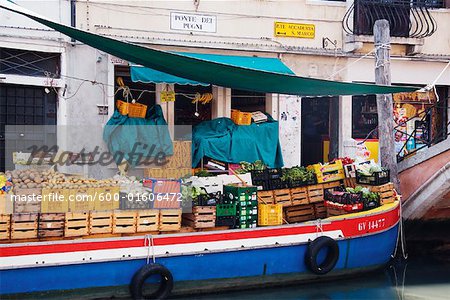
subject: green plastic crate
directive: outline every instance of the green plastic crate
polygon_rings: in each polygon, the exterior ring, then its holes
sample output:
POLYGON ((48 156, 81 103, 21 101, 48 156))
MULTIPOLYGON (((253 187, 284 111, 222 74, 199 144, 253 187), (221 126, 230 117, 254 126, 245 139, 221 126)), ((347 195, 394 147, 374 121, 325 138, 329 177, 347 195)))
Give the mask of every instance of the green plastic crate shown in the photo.
POLYGON ((216 216, 220 217, 221 216, 236 216, 237 212, 237 207, 236 203, 233 203, 229 204, 217 204, 216 207, 216 216))
POLYGON ((239 202, 257 201, 257 187, 251 186, 226 185, 224 187, 224 197, 229 200, 239 202))

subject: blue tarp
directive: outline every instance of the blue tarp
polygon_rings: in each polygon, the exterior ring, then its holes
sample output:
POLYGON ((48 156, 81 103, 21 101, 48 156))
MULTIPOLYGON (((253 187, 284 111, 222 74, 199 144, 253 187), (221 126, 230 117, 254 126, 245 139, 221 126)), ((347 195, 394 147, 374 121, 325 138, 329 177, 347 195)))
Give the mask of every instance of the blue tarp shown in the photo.
POLYGON ((193 138, 192 145, 193 151, 192 166, 196 167, 204 156, 230 163, 238 163, 242 161, 253 162, 257 160, 261 160, 271 168, 283 167, 283 160, 278 137, 278 122, 269 116, 268 122, 257 124, 253 124, 246 126, 237 126, 230 118, 219 118, 214 120, 202 122, 193 128, 193 138))
POLYGON ((103 138, 110 152, 114 157, 115 163, 120 164, 123 157, 132 166, 136 166, 139 160, 154 158, 161 155, 168 156, 173 155, 173 147, 167 124, 164 118, 161 107, 158 105, 148 108, 146 118, 132 118, 122 115, 116 110, 105 126, 103 134, 103 138))
MULTIPOLYGON (((211 54, 187 53, 173 52, 174 53, 179 53, 191 57, 240 67, 284 74, 290 74, 295 75, 293 71, 288 68, 282 61, 276 58, 248 57, 250 56, 236 56, 211 54)), ((132 82, 155 83, 180 84, 185 85, 200 85, 207 86, 211 84, 207 83, 204 83, 183 78, 175 76, 169 74, 145 67, 132 65, 130 68, 132 82)))

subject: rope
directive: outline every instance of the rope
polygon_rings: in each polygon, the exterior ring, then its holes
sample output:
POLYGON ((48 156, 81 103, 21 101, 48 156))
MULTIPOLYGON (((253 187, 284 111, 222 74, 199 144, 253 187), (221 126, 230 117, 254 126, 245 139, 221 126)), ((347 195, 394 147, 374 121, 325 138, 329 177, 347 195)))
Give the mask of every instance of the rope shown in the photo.
POLYGON ((316 237, 320 236, 319 235, 319 231, 323 234, 322 220, 321 219, 317 219, 316 222, 316 237))
POLYGON ((334 78, 334 76, 347 69, 351 66, 355 64, 365 58, 369 56, 376 51, 376 50, 381 49, 390 49, 390 45, 388 44, 375 44, 375 48, 374 48, 370 51, 356 60, 348 64, 344 67, 335 72, 326 79, 329 80, 330 80, 334 78))
POLYGON ((155 263, 156 259, 155 258, 154 246, 153 237, 151 234, 146 234, 144 240, 144 246, 147 247, 147 251, 146 264, 149 264, 150 258, 150 248, 152 251, 152 255, 151 253, 152 258, 152 262, 155 263), (148 245, 147 243, 148 240, 148 245))
POLYGON ((398 245, 400 244, 402 252, 402 258, 406 260, 408 258, 408 254, 406 252, 406 244, 403 226, 402 206, 401 198, 400 197, 399 203, 400 207, 399 208, 400 220, 398 233, 395 247, 394 252, 390 257, 395 258, 397 254, 398 249, 398 245))

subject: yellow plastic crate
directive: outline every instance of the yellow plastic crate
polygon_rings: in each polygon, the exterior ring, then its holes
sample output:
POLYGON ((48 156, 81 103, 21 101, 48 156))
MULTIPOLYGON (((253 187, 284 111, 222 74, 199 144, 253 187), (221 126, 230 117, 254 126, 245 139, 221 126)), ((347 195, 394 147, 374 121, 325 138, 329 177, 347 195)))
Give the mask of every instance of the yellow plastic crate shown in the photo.
POLYGON ((281 204, 258 204, 258 225, 261 226, 268 226, 281 225, 283 221, 283 205, 281 204))
POLYGON ((341 160, 336 160, 335 162, 331 163, 327 163, 323 164, 319 163, 312 165, 307 168, 312 169, 313 169, 316 174, 321 173, 333 172, 334 171, 343 170, 343 165, 341 160))
POLYGON ((335 162, 322 164, 320 163, 308 166, 308 169, 314 171, 316 175, 318 183, 322 183, 334 181, 341 180, 345 178, 345 175, 342 162, 341 160, 336 160, 335 162))

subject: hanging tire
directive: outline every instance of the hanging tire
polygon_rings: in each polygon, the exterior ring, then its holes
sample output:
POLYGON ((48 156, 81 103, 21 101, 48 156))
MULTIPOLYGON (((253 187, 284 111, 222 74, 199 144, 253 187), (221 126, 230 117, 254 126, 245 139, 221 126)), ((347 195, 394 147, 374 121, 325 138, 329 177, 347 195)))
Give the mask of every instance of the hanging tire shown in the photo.
POLYGON ((170 294, 172 290, 173 286, 173 278, 171 272, 165 267, 159 264, 147 264, 137 271, 134 275, 130 284, 130 290, 132 298, 136 300, 147 299, 166 299, 170 294), (154 275, 158 275, 161 276, 161 281, 157 291, 149 295, 143 295, 143 291, 144 283, 149 277, 154 275))
POLYGON ((310 271, 316 274, 321 275, 325 274, 331 271, 335 266, 339 257, 339 247, 336 241, 328 236, 322 236, 317 238, 313 241, 309 243, 306 253, 305 262, 310 271), (317 261, 317 257, 319 253, 323 248, 328 248, 328 252, 324 262, 319 265, 317 261))

